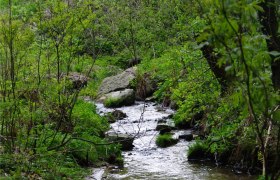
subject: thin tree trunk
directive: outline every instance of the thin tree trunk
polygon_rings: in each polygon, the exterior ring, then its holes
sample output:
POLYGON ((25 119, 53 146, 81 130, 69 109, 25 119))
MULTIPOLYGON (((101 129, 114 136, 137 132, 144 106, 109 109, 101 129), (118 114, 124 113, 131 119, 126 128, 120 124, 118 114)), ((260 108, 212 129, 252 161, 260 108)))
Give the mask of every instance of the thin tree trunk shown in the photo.
POLYGON ((229 76, 227 74, 225 70, 225 65, 220 66, 218 65, 219 55, 217 55, 214 51, 213 47, 210 46, 210 45, 206 45, 201 48, 203 55, 207 61, 210 67, 210 68, 214 74, 218 81, 221 86, 221 93, 222 97, 227 91, 228 90, 230 81, 231 81, 229 76))
MULTIPOLYGON (((267 45, 267 47, 270 52, 272 51, 276 51, 280 52, 280 37, 278 33, 279 24, 277 14, 277 8, 276 1, 274 0, 266 0, 260 4, 263 9, 263 12, 259 11, 259 16, 260 22, 262 26, 262 32, 269 37, 266 39, 267 45)), ((275 89, 279 90, 280 88, 280 61, 276 60, 275 56, 271 55, 271 60, 272 58, 271 64, 272 76, 271 78, 275 89)))

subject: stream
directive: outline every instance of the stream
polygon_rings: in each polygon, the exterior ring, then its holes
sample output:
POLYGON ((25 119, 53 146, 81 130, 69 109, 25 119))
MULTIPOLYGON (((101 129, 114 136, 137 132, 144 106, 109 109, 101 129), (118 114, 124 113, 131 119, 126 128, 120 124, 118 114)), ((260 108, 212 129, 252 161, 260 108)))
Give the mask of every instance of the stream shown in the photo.
MULTIPOLYGON (((92 175, 86 179, 96 180, 105 179, 112 180, 117 179, 132 180, 136 179, 159 180, 183 179, 198 180, 211 180, 215 179, 222 180, 243 180, 256 179, 256 177, 245 175, 235 175, 230 168, 223 168, 203 163, 192 163, 187 161, 187 154, 188 148, 194 141, 188 142, 182 139, 176 145, 165 148, 158 148, 155 143, 156 136, 160 133, 155 129, 159 120, 166 119, 168 120, 168 117, 175 112, 173 110, 160 108, 154 102, 136 102, 135 105, 126 107, 116 108, 127 114, 126 118, 111 124, 111 131, 118 133, 124 133, 133 135, 136 137, 133 143, 134 147, 132 151, 123 151, 124 163, 124 169, 114 168, 109 169, 107 168, 99 168, 93 169, 92 175)), ((111 112, 115 109, 105 108, 101 103, 96 103, 98 113, 102 115, 107 112, 111 112)), ((181 134, 186 132, 183 131, 174 131, 174 137, 176 138, 181 134)), ((172 123, 170 119, 168 122, 172 123)))

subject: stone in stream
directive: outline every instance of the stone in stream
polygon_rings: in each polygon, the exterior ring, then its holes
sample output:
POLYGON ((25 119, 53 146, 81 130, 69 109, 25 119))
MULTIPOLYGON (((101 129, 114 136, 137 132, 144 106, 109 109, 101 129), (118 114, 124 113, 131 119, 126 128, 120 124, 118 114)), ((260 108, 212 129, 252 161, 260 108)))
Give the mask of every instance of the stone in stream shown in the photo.
POLYGON ((156 122, 164 124, 168 122, 169 121, 170 122, 173 116, 173 114, 171 114, 167 116, 156 120, 158 121, 156 122))
POLYGON ((160 134, 164 134, 169 133, 173 130, 170 128, 165 128, 160 130, 160 134))
MULTIPOLYGON (((146 98, 145 97, 145 102, 153 102, 157 99, 155 97, 151 96, 146 98)), ((156 105, 156 104, 155 103, 155 105, 156 105)))
POLYGON ((121 149, 125 151, 129 151, 133 149, 134 145, 133 146, 134 137, 130 135, 126 134, 119 134, 112 132, 107 134, 107 138, 112 142, 119 143, 123 146, 122 147, 121 149))
POLYGON ((126 113, 123 112, 119 110, 116 110, 111 113, 117 120, 121 120, 127 117, 126 113))
POLYGON ((170 131, 177 129, 175 127, 167 124, 162 123, 158 123, 156 129, 158 131, 160 131, 160 134, 164 134, 170 132, 172 132, 170 131))
POLYGON ((184 134, 179 135, 179 139, 183 139, 187 141, 192 141, 193 139, 193 134, 191 132, 187 132, 184 134))
POLYGON ((135 93, 133 89, 123 89, 125 90, 116 91, 106 94, 99 99, 99 101, 103 102, 106 107, 117 107, 133 105, 135 101, 135 93))
POLYGON ((121 120, 127 117, 127 115, 123 112, 119 110, 115 110, 112 112, 110 112, 105 115, 105 116, 107 119, 109 123, 113 123, 117 121, 117 120, 121 120))
POLYGON ((158 123, 162 123, 163 124, 167 122, 167 118, 161 118, 163 119, 158 119, 157 121, 158 123))

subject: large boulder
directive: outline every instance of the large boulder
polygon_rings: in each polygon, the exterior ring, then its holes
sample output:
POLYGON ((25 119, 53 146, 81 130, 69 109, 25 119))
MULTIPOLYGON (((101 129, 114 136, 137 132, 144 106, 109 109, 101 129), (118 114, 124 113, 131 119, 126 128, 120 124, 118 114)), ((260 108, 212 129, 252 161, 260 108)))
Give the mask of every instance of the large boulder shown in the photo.
POLYGON ((124 89, 126 90, 117 91, 106 94, 99 99, 99 101, 103 102, 106 107, 117 107, 133 105, 135 101, 135 94, 133 89, 124 89))
POLYGON ((130 135, 126 134, 119 134, 112 132, 107 134, 107 138, 112 142, 119 143, 123 146, 122 147, 121 149, 125 151, 129 151, 133 149, 134 145, 133 146, 134 137, 130 135))
POLYGON ((127 69, 123 72, 115 76, 108 77, 103 80, 99 88, 98 95, 101 96, 105 94, 107 94, 114 91, 117 91, 130 88, 130 83, 135 79, 136 75, 136 67, 132 67, 132 68, 127 69))

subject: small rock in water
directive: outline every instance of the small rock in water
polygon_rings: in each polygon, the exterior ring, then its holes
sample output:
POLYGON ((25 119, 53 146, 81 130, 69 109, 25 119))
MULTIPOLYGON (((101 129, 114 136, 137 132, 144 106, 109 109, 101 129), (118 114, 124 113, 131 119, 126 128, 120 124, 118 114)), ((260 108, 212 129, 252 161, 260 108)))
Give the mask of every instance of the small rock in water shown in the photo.
POLYGON ((151 102, 155 100, 156 99, 152 96, 150 97, 148 97, 144 100, 147 102, 151 102))
POLYGON ((163 134, 170 133, 172 129, 170 128, 163 128, 165 129, 161 129, 160 132, 161 136, 163 134))
POLYGON ((106 116, 109 123, 113 123, 117 121, 117 120, 121 120, 127 117, 127 115, 123 112, 119 110, 115 110, 112 112, 110 112, 105 115, 105 118, 106 116))
POLYGON ((163 118, 161 119, 155 120, 159 122, 157 123, 166 123, 167 122, 167 118, 163 118))
POLYGON ((171 114, 167 116, 168 119, 172 119, 174 115, 175 114, 171 114))
POLYGON ((134 145, 133 146, 134 137, 130 135, 126 134, 128 133, 124 134, 110 133, 108 134, 107 135, 108 139, 113 142, 118 143, 119 143, 123 146, 122 147, 121 149, 125 151, 129 151, 133 149, 134 145))
POLYGON ((167 131, 171 132, 169 131, 177 129, 173 126, 171 126, 167 124, 166 124, 161 123, 157 124, 156 130, 159 131, 163 131, 163 130, 167 131))
POLYGON ((192 141, 193 139, 193 135, 191 133, 187 133, 185 134, 179 135, 179 139, 183 139, 187 141, 192 141))

